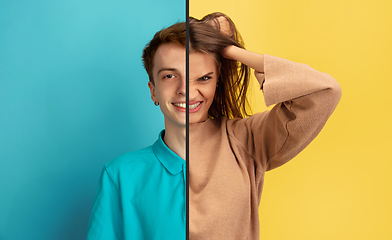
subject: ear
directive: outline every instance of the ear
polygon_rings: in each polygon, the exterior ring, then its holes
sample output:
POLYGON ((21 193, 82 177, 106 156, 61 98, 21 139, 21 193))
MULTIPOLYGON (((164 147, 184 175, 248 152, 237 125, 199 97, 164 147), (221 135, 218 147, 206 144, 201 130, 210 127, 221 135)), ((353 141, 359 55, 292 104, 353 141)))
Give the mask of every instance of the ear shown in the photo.
POLYGON ((155 92, 155 88, 154 83, 153 84, 150 80, 148 83, 149 89, 150 87, 151 98, 154 103, 155 101, 156 103, 157 99, 155 92))

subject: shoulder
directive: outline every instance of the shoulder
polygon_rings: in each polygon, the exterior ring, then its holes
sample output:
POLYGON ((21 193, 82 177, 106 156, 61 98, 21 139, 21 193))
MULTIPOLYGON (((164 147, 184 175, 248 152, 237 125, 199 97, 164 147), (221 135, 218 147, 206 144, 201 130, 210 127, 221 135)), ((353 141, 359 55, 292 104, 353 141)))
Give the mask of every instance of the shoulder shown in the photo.
MULTIPOLYGON (((229 134, 237 128, 250 127, 253 125, 258 125, 255 127, 259 127, 259 125, 263 123, 266 116, 268 116, 268 115, 270 111, 266 109, 266 111, 256 113, 250 116, 243 118, 237 118, 229 119, 225 118, 224 120, 226 125, 227 130, 229 134)), ((249 130, 255 130, 251 128, 250 128, 249 130)))
POLYGON ((264 124, 264 119, 269 115, 270 111, 266 109, 266 111, 256 113, 250 116, 243 118, 232 118, 230 119, 224 116, 219 117, 215 119, 208 120, 208 124, 204 124, 204 129, 205 127, 207 132, 221 131, 225 131, 229 136, 234 137, 238 131, 238 133, 245 133, 244 130, 254 131, 259 129, 260 125, 264 124))
POLYGON ((105 164, 105 168, 107 172, 111 175, 115 175, 121 172, 125 171, 129 173, 131 171, 141 171, 143 168, 148 169, 151 165, 156 163, 156 157, 151 146, 145 148, 123 154, 109 162, 105 164))

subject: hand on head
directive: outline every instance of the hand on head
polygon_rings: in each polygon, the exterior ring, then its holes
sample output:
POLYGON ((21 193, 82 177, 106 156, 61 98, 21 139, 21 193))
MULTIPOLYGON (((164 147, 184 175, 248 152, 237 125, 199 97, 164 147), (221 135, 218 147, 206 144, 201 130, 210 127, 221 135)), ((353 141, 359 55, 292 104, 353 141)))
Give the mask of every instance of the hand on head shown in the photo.
POLYGON ((225 16, 220 16, 206 22, 209 24, 220 31, 222 33, 230 37, 234 36, 232 35, 234 34, 232 29, 230 23, 225 16))

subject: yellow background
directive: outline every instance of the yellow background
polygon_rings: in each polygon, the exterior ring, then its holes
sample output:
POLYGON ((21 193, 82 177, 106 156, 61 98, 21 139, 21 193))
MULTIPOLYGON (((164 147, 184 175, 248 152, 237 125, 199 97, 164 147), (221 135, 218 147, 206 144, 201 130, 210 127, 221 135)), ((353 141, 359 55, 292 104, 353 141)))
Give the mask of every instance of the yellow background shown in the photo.
MULTIPOLYGON (((281 57, 298 62, 304 62, 320 71, 328 72, 340 83, 343 93, 340 103, 321 133, 309 146, 293 160, 284 166, 266 174, 265 185, 259 211, 260 217, 261 239, 266 240, 339 240, 392 239, 392 153, 391 103, 392 77, 392 1, 388 0, 361 1, 323 0, 224 0, 190 0, 190 15, 199 18, 208 13, 217 11, 224 12, 232 18, 242 35, 249 50, 281 57)), ((252 96, 253 110, 258 111, 266 109, 256 83, 253 82, 252 96)))

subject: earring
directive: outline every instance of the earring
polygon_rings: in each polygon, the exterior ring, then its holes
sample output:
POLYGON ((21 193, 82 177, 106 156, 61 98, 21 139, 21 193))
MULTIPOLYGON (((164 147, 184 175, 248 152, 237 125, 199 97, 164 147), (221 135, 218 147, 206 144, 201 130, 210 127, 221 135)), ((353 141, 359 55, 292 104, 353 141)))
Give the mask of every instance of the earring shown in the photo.
POLYGON ((159 104, 159 102, 157 101, 153 103, 156 105, 154 106, 158 106, 159 104))

